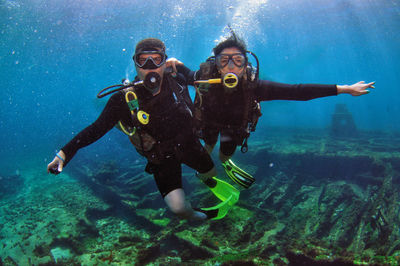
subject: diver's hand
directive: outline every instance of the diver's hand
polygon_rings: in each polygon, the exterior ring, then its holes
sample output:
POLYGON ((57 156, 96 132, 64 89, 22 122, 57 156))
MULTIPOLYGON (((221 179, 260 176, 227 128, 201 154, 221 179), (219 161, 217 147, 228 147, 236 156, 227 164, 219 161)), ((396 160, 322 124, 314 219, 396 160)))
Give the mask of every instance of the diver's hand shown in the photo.
POLYGON ((166 67, 172 67, 173 71, 174 74, 175 72, 175 76, 177 72, 176 65, 185 65, 182 62, 175 58, 168 58, 166 62, 166 67))
POLYGON ((48 164, 47 168, 47 172, 50 173, 57 175, 57 174, 61 173, 63 169, 64 163, 66 157, 65 153, 61 150, 58 154, 60 156, 64 159, 64 161, 62 160, 57 156, 54 157, 53 161, 48 164))
POLYGON ((360 96, 366 94, 367 94, 371 91, 367 89, 370 88, 376 88, 373 86, 375 83, 376 82, 365 83, 364 81, 360 81, 352 85, 337 85, 337 88, 338 94, 345 93, 350 94, 353 96, 360 96))

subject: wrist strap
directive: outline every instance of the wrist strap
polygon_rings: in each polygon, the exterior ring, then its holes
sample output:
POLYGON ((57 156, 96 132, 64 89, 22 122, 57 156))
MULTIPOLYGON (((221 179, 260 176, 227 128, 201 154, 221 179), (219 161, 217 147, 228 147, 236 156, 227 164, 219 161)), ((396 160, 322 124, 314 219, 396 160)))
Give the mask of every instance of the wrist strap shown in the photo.
POLYGON ((64 162, 66 161, 58 154, 60 153, 56 153, 56 156, 64 162))

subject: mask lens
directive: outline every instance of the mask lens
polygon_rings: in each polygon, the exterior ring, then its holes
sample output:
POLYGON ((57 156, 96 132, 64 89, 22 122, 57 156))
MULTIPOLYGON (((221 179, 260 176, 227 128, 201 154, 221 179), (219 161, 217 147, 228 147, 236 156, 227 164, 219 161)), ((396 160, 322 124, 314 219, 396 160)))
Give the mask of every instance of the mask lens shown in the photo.
POLYGON ((141 56, 139 56, 139 58, 137 62, 138 65, 143 66, 145 63, 147 58, 145 58, 141 56))
POLYGON ((145 65, 146 61, 151 60, 154 64, 159 65, 162 63, 162 57, 159 55, 148 55, 150 56, 139 55, 138 64, 141 66, 145 65))
POLYGON ((165 54, 158 51, 144 51, 139 54, 134 55, 133 59, 134 59, 135 64, 140 68, 149 69, 153 69, 157 68, 161 66, 165 63, 166 58, 165 54))
POLYGON ((226 66, 229 62, 229 56, 227 55, 220 55, 218 56, 217 57, 217 63, 220 68, 222 68, 226 66))
POLYGON ((160 65, 162 63, 163 59, 161 55, 156 55, 152 57, 153 61, 156 63, 154 64, 160 65))
POLYGON ((221 54, 216 57, 216 61, 217 65, 219 68, 223 68, 228 65, 231 60, 234 64, 235 65, 240 68, 244 66, 246 62, 246 59, 244 55, 239 53, 237 54, 221 54))
POLYGON ((233 55, 232 58, 233 63, 238 67, 243 67, 245 63, 245 57, 242 55, 233 55))

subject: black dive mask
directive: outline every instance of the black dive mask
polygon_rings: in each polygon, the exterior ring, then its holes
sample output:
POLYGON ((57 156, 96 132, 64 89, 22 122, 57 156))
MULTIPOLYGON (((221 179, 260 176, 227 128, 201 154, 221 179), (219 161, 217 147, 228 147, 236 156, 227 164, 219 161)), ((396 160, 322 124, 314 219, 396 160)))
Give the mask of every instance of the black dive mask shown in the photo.
POLYGON ((241 53, 236 53, 234 54, 220 54, 216 56, 216 63, 219 68, 223 68, 228 65, 229 65, 230 68, 233 68, 234 65, 239 68, 242 68, 247 62, 246 56, 241 53))
POLYGON ((134 61, 136 66, 143 69, 156 69, 162 66, 166 61, 167 56, 164 52, 156 51, 143 51, 139 53, 134 55, 133 58, 134 61), (144 55, 142 54, 148 54, 148 56, 144 58, 140 55, 144 55))

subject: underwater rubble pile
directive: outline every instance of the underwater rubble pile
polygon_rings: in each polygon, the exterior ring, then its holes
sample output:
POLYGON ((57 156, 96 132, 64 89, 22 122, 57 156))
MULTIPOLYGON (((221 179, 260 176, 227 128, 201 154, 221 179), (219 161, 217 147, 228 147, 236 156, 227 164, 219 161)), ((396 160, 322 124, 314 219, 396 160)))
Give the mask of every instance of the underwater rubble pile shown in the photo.
MULTIPOLYGON (((86 265, 175 265, 179 264, 194 265, 297 265, 328 264, 355 265, 359 264, 378 265, 395 265, 400 263, 400 204, 399 200, 400 180, 400 136, 360 132, 356 138, 336 138, 322 134, 301 133, 285 134, 278 132, 263 140, 254 140, 247 155, 236 154, 234 158, 239 165, 253 174, 257 181, 251 188, 241 191, 240 200, 224 219, 202 223, 180 221, 167 210, 151 176, 143 172, 145 165, 143 161, 134 165, 124 166, 115 161, 94 162, 86 167, 70 167, 69 176, 64 177, 68 182, 41 181, 37 185, 35 194, 22 194, 0 210, 7 218, 0 235, 3 244, 0 265, 21 265, 27 261, 36 265, 54 263, 61 265, 81 264, 86 265)), ((210 192, 194 175, 192 170, 184 169, 184 187, 193 206, 207 207, 216 203, 210 192)), ((224 172, 220 166, 218 172, 224 172)))

